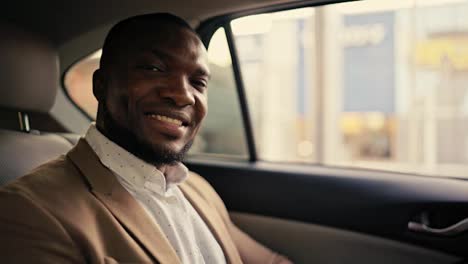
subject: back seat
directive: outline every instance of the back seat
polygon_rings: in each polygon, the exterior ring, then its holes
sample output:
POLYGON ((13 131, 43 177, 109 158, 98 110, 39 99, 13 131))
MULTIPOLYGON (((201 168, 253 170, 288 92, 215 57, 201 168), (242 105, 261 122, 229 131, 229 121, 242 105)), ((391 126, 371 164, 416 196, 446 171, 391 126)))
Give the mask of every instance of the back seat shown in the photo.
POLYGON ((12 25, 0 24, 0 75, 0 111, 17 113, 17 129, 11 128, 11 120, 0 119, 0 186, 26 173, 39 165, 55 158, 71 149, 79 136, 71 134, 49 133, 42 133, 29 127, 28 114, 38 113, 43 114, 48 114, 54 103, 59 81, 59 64, 57 51, 47 40, 39 36, 12 25))

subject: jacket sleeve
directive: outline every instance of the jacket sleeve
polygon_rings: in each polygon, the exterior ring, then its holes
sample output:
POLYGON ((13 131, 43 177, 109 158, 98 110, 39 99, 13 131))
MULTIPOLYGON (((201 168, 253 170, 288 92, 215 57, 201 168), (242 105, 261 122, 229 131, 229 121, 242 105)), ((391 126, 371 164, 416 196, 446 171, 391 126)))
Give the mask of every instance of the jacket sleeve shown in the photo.
POLYGON ((2 263, 85 263, 77 248, 61 224, 49 213, 32 199, 24 192, 18 189, 6 189, 4 188, 0 190, 0 254, 2 263))
POLYGON ((207 201, 214 206, 223 219, 228 228, 232 238, 234 241, 241 257, 242 261, 247 264, 291 264, 292 262, 285 257, 273 251, 256 241, 247 234, 238 228, 231 220, 223 201, 209 183, 200 176, 195 174, 200 184, 204 186, 203 190, 205 191, 204 196, 207 201))

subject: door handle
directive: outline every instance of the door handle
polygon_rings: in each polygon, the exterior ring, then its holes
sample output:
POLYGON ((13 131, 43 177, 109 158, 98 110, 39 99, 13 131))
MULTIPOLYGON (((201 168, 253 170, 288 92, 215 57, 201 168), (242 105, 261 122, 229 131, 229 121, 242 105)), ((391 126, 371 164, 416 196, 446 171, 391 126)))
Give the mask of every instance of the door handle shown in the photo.
POLYGON ((428 224, 410 221, 408 224, 408 228, 410 231, 426 233, 435 235, 446 236, 452 236, 460 234, 468 230, 468 218, 466 218, 466 219, 445 228, 432 228, 427 225, 428 224))

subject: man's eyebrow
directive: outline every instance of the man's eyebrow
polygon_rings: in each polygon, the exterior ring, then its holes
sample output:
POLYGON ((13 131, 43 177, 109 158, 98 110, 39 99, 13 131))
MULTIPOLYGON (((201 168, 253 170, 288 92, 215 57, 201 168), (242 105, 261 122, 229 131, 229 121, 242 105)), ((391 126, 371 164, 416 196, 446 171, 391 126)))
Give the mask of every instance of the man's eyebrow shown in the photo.
POLYGON ((209 81, 211 79, 211 75, 206 69, 202 68, 198 68, 195 72, 195 75, 201 76, 205 76, 209 81))
POLYGON ((168 52, 162 50, 156 49, 158 48, 153 48, 151 51, 152 54, 162 59, 168 58, 169 59, 175 59, 175 55, 172 54, 168 52))

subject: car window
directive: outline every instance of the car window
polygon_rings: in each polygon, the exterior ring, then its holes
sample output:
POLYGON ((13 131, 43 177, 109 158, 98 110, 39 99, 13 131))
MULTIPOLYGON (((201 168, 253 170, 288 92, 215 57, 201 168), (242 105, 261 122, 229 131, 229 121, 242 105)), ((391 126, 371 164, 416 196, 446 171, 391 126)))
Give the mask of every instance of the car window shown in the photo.
POLYGON ((94 120, 96 117, 98 103, 92 92, 92 76, 95 70, 99 68, 99 62, 101 55, 101 50, 99 50, 82 59, 76 63, 66 72, 64 80, 64 86, 66 93, 71 100, 73 102, 87 115, 94 120))
POLYGON ((334 4, 316 8, 310 7, 243 17, 233 20, 231 24, 250 110, 259 160, 314 163, 337 166, 346 166, 439 175, 466 176, 468 160, 468 23, 468 0, 437 0, 425 1, 407 0, 403 1, 359 1, 341 4, 334 4))
POLYGON ((233 72, 231 57, 224 28, 220 28, 215 32, 210 41, 208 48, 208 55, 211 78, 208 88, 208 113, 202 126, 200 132, 195 140, 194 144, 190 150, 189 154, 214 154, 218 156, 229 156, 244 159, 248 159, 247 147, 239 102, 233 72))

